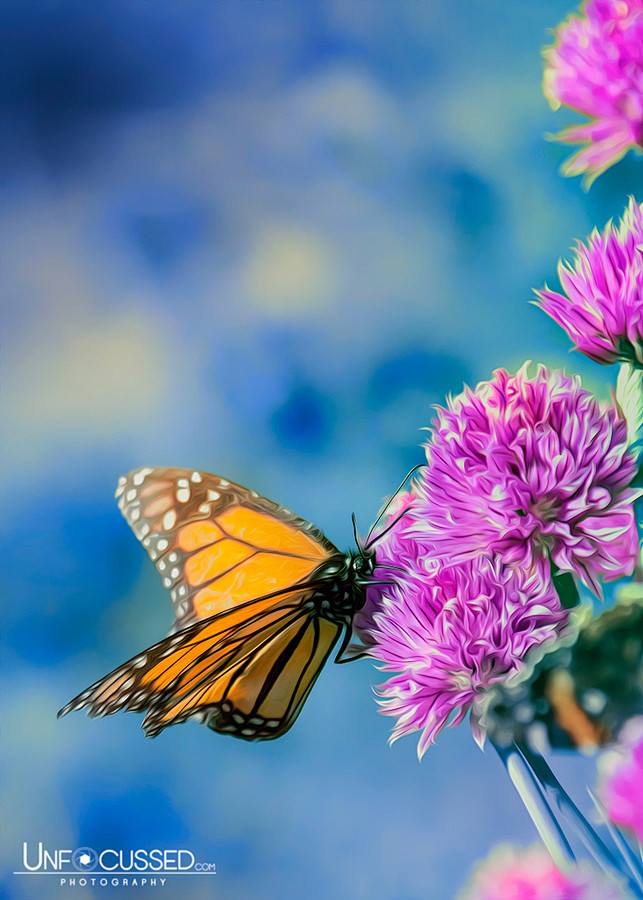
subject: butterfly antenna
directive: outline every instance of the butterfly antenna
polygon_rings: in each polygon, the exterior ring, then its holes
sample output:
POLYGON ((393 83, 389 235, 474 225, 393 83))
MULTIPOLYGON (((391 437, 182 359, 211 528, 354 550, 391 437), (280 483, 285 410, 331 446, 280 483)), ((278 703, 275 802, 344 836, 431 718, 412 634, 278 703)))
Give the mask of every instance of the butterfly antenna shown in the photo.
POLYGON ((365 549, 368 549, 371 545, 370 539, 373 532, 377 525, 385 514, 393 501, 402 489, 408 480, 418 469, 423 468, 426 464, 422 463, 415 466, 409 471, 394 493, 386 503, 379 514, 377 518, 371 527, 367 535, 365 549))
POLYGON ((351 517, 355 542, 359 550, 362 549, 359 541, 356 523, 356 517, 354 511, 351 515, 351 517))
POLYGON ((407 514, 408 510, 404 510, 389 523, 383 531, 379 533, 376 537, 365 545, 364 549, 368 550, 385 535, 407 514))

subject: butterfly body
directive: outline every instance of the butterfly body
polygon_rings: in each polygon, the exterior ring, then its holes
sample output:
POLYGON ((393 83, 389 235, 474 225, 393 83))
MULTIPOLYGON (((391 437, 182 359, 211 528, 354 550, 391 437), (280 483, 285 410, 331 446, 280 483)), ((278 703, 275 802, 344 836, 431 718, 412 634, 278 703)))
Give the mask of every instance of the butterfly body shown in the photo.
POLYGON ((311 580, 319 580, 321 586, 314 593, 309 603, 314 613, 338 624, 349 626, 355 612, 363 607, 366 597, 365 590, 374 571, 374 554, 369 553, 349 551, 345 554, 339 553, 330 558, 327 562, 321 564, 313 574, 311 580))
POLYGON ((143 728, 152 737, 166 727, 195 717, 214 730, 252 741, 277 738, 290 728, 328 657, 344 632, 338 658, 349 641, 352 617, 363 604, 376 566, 374 552, 364 547, 343 555, 319 529, 279 505, 227 479, 195 470, 145 467, 121 479, 116 493, 121 511, 154 562, 173 601, 176 620, 171 635, 125 663, 67 704, 59 715, 85 707, 92 716, 111 714, 121 709, 146 712, 143 728))

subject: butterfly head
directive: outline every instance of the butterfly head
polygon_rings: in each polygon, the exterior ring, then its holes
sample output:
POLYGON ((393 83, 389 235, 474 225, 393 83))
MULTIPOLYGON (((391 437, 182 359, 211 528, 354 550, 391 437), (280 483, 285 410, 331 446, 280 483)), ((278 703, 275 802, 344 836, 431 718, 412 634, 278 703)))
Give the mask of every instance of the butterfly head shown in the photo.
POLYGON ((375 550, 358 546, 357 551, 351 552, 349 556, 350 560, 349 564, 350 570, 354 580, 357 584, 367 584, 375 569, 375 550))

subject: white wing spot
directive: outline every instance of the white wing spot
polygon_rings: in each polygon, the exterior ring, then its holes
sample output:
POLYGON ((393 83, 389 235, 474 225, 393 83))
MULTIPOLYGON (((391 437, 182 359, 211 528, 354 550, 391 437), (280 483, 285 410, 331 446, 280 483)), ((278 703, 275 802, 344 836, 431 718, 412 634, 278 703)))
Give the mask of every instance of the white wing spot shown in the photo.
POLYGON ((184 478, 179 478, 177 481, 177 486, 180 487, 189 487, 189 484, 188 479, 184 478))
POLYGON ((211 511, 211 507, 209 503, 204 503, 199 506, 198 511, 203 514, 208 515, 211 511))
POLYGON ((176 510, 172 509, 167 512, 163 518, 162 522, 162 526, 165 531, 169 531, 175 526, 177 518, 176 510))
POLYGON ((137 493, 136 489, 132 488, 127 492, 126 497, 126 501, 129 502, 133 501, 136 497, 137 493))
POLYGON ((137 522, 140 517, 141 513, 140 509, 139 508, 135 508, 131 510, 130 515, 132 522, 137 522))
POLYGON ((170 578, 166 577, 163 579, 163 583, 166 588, 168 588, 171 586, 172 582, 170 578))
POLYGON ((208 489, 207 494, 208 500, 212 500, 211 501, 219 499, 221 495, 219 491, 208 489))
POLYGON ((175 552, 173 552, 168 555, 168 562, 173 563, 177 562, 178 558, 178 554, 175 552))
POLYGON ((160 560, 157 565, 158 570, 162 572, 165 571, 166 567, 166 563, 164 560, 160 560))
POLYGON ((183 586, 180 586, 178 592, 179 596, 185 596, 187 593, 187 588, 185 585, 181 585, 183 586))
POLYGON ((176 567, 171 570, 170 574, 173 579, 175 579, 179 577, 180 573, 180 571, 178 567, 176 567))
POLYGON ((157 541, 157 549, 159 552, 163 552, 169 545, 168 541, 164 538, 157 541))
POLYGON ((196 483, 200 483, 202 480, 201 474, 197 471, 193 471, 190 477, 192 482, 196 483))
POLYGON ((176 492, 176 497, 179 502, 183 503, 187 502, 190 498, 190 489, 181 487, 176 492))
POLYGON ((230 482, 227 480, 223 478, 219 479, 219 484, 222 488, 226 488, 230 486, 230 482))

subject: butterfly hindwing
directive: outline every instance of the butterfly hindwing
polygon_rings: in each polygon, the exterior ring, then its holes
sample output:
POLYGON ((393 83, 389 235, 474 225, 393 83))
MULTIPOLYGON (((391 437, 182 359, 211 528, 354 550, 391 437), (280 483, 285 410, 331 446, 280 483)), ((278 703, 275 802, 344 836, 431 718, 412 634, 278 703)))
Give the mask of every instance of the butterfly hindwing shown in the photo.
POLYGON ((190 469, 145 467, 134 471, 121 479, 116 493, 121 511, 152 559, 172 597, 176 619, 175 630, 225 611, 261 595, 283 590, 306 582, 317 567, 338 552, 321 531, 277 504, 239 485, 214 475, 190 469))
POLYGON ((270 598, 260 598, 242 607, 196 623, 165 639, 121 666, 82 693, 61 710, 62 716, 71 710, 86 708, 90 716, 109 715, 119 710, 146 711, 143 727, 148 736, 154 736, 166 727, 197 716, 214 730, 250 740, 277 738, 289 729, 339 637, 342 626, 311 614, 305 602, 311 591, 297 591, 270 598))
POLYGON ((217 667, 192 676, 188 666, 186 680, 191 686, 171 694, 165 701, 154 705, 146 715, 144 725, 147 734, 154 735, 165 727, 196 716, 213 730, 250 740, 277 738, 285 733, 293 724, 308 694, 334 646, 341 630, 339 626, 326 620, 296 611, 263 627, 251 653, 241 646, 217 667))

